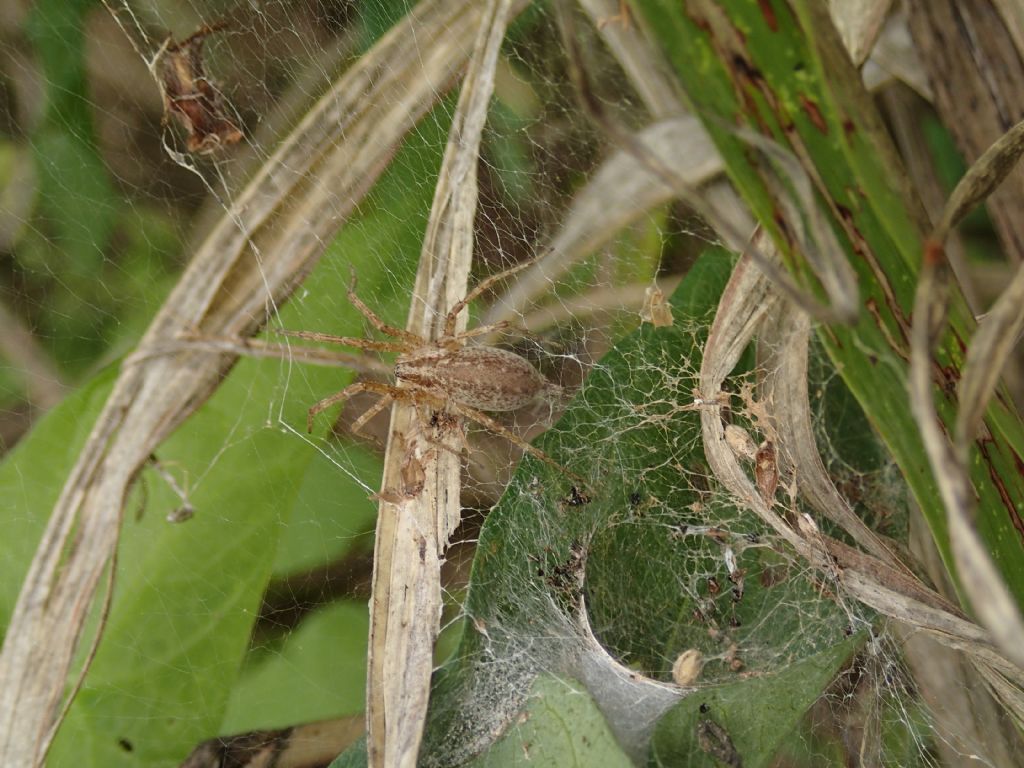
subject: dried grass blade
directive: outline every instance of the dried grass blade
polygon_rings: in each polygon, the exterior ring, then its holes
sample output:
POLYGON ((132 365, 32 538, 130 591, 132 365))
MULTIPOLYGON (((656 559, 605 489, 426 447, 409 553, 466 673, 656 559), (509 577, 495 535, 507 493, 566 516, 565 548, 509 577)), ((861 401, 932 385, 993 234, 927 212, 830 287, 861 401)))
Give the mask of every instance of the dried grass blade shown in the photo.
MULTIPOLYGON (((735 367, 742 353, 766 317, 774 311, 780 299, 772 285, 759 270, 748 252, 738 262, 723 294, 705 346, 699 378, 699 397, 702 403, 700 410, 702 434, 706 458, 714 474, 739 503, 753 510, 785 540, 802 550, 802 540, 764 500, 744 471, 729 445, 720 411, 726 397, 721 388, 725 380, 735 367)), ((765 233, 759 230, 752 245, 765 253, 774 254, 774 247, 765 233)))
POLYGON ((911 405, 947 515, 951 551, 956 564, 957 578, 981 623, 990 631, 999 648, 1020 667, 1024 669, 1024 622, 1020 610, 971 521, 975 508, 975 494, 967 471, 965 454, 955 450, 938 417, 933 398, 934 387, 932 349, 935 338, 944 326, 945 283, 941 276, 944 266, 940 247, 927 248, 916 292, 910 341, 910 361, 909 382, 911 405))
POLYGON ((837 489, 826 471, 817 448, 812 427, 808 389, 808 348, 811 327, 808 316, 789 304, 783 302, 765 325, 759 343, 759 350, 765 350, 762 364, 766 371, 759 400, 770 407, 778 437, 778 446, 791 468, 800 492, 813 508, 842 527, 863 548, 891 566, 900 569, 905 568, 886 543, 858 517, 837 489))
MULTIPOLYGON (((434 643, 439 629, 441 607, 440 562, 460 515, 460 428, 433 426, 428 408, 396 402, 389 431, 375 547, 367 693, 368 755, 370 767, 413 767, 416 763, 427 712, 434 643)), ((473 221, 476 213, 479 146, 494 85, 495 70, 511 7, 511 0, 491 0, 483 11, 476 43, 453 121, 423 245, 407 330, 431 341, 439 337, 446 313, 466 294, 473 251, 473 221)), ((455 330, 465 329, 464 314, 455 330)))
MULTIPOLYGON (((971 340, 959 388, 960 404, 955 431, 956 449, 964 456, 978 429, 990 400, 995 392, 1004 367, 1024 328, 1024 268, 1019 267, 1011 281, 991 309, 979 322, 978 328, 971 340)), ((990 147, 971 167, 951 194, 932 238, 936 245, 932 248, 941 248, 958 222, 993 192, 1019 161, 1024 149, 1024 120, 1013 127, 990 147)))
POLYGON ((972 165, 951 194, 933 236, 937 242, 944 242, 948 233, 962 218, 991 194, 1014 168, 1024 150, 1024 120, 1015 125, 989 147, 972 165))
POLYGON ((1006 363, 1020 340, 1024 327, 1024 264, 1018 266, 1013 278, 991 308, 979 322, 977 330, 970 341, 959 387, 960 408, 958 412, 955 433, 956 446, 961 455, 966 455, 969 445, 975 438, 1006 363))
POLYGON ((14 768, 33 768, 41 763, 55 731, 73 653, 100 580, 117 546, 123 500, 133 477, 159 443, 211 394, 236 356, 197 350, 159 358, 147 355, 147 346, 167 342, 186 332, 215 337, 235 337, 253 332, 309 271, 333 232, 343 223, 383 169, 404 135, 445 89, 463 62, 479 16, 476 3, 435 0, 423 3, 338 80, 253 179, 204 242, 142 341, 137 363, 127 362, 61 494, 26 578, 0 653, 0 764, 14 768))
MULTIPOLYGON (((741 127, 733 131, 737 137, 759 151, 767 162, 763 167, 763 178, 774 199, 783 210, 784 217, 807 261, 811 265, 829 300, 828 316, 823 316, 814 308, 818 301, 808 296, 797 304, 812 316, 826 322, 854 323, 860 310, 857 277, 822 208, 816 191, 825 188, 812 161, 805 157, 803 163, 795 152, 802 155, 807 151, 801 144, 794 142, 794 152, 753 130, 741 127)), ((774 266, 774 259, 764 258, 768 264, 774 266)))
POLYGON ((652 116, 656 119, 685 115, 688 111, 682 101, 670 70, 663 59, 659 57, 636 23, 630 23, 630 11, 626 10, 626 18, 610 23, 623 9, 619 0, 579 0, 579 4, 601 36, 652 116))

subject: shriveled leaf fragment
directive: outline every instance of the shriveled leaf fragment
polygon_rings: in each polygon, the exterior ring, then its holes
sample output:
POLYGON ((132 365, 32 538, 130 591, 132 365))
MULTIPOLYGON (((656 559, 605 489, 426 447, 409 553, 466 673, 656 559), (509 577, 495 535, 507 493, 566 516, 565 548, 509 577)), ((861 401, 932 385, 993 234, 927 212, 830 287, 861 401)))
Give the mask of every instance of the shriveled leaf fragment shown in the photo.
POLYGON ((685 687, 693 684, 699 677, 703 664, 703 655, 698 649, 688 649, 678 656, 672 667, 672 679, 677 685, 685 687))
POLYGON ((644 303, 640 313, 641 321, 650 323, 656 327, 670 326, 673 322, 671 308, 660 288, 656 286, 648 286, 645 292, 644 303))

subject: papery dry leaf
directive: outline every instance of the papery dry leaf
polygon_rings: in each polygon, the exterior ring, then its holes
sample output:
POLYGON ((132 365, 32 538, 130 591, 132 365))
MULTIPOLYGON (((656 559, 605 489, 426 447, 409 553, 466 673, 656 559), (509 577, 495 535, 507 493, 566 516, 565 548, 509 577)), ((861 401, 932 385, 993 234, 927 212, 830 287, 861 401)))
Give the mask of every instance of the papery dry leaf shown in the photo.
MULTIPOLYGON (((434 643, 438 633, 442 601, 440 579, 441 557, 460 519, 460 452, 463 440, 461 429, 439 429, 430 423, 429 408, 396 401, 392 414, 382 482, 375 545, 367 694, 367 747, 369 768, 412 768, 416 765, 429 699, 434 643), (423 483, 416 494, 396 497, 392 490, 403 484, 403 472, 412 457, 422 469, 423 483)), ((453 119, 424 240, 406 330, 419 337, 435 342, 445 331, 464 331, 468 313, 461 312, 451 330, 443 327, 447 313, 466 296, 473 251, 480 142, 494 86, 495 70, 513 0, 492 0, 481 10, 473 53, 453 119)))
POLYGON ((759 448, 755 457, 755 482, 764 501, 769 504, 773 503, 778 483, 779 476, 774 445, 769 441, 764 441, 759 448))
POLYGON ((646 287, 644 303, 640 312, 641 321, 650 323, 656 327, 667 327, 673 324, 672 310, 660 288, 656 285, 646 287))
POLYGON ((736 456, 752 462, 759 451, 756 444, 749 434, 746 429, 734 424, 726 424, 724 434, 726 442, 736 456))
POLYGON ((174 117, 187 131, 186 147, 189 152, 205 154, 236 144, 245 137, 233 116, 229 115, 221 92, 205 72, 202 54, 202 48, 206 37, 224 28, 223 24, 203 27, 178 44, 169 39, 156 58, 155 67, 157 71, 167 115, 174 117))

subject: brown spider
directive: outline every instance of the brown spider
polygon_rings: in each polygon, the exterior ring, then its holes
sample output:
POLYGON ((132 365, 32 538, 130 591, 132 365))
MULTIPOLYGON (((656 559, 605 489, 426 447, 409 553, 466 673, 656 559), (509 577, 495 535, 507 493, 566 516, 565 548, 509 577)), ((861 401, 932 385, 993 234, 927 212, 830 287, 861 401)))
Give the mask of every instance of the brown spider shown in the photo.
POLYGON ((562 388, 550 382, 525 359, 509 351, 489 346, 465 346, 465 341, 508 327, 504 322, 456 333, 454 329, 459 313, 493 284, 529 266, 528 262, 484 279, 447 313, 441 337, 434 342, 383 322, 355 293, 356 279, 354 273, 347 293, 349 301, 377 330, 394 339, 390 342, 301 331, 280 331, 284 335, 311 341, 338 344, 366 350, 398 352, 394 371, 396 384, 371 381, 356 382, 316 403, 308 410, 307 427, 311 432, 314 417, 328 408, 363 392, 377 394, 381 398, 352 424, 352 432, 358 432, 373 417, 395 400, 430 406, 437 411, 452 413, 470 420, 503 437, 533 456, 565 473, 566 469, 483 412, 515 411, 538 398, 559 395, 562 388))

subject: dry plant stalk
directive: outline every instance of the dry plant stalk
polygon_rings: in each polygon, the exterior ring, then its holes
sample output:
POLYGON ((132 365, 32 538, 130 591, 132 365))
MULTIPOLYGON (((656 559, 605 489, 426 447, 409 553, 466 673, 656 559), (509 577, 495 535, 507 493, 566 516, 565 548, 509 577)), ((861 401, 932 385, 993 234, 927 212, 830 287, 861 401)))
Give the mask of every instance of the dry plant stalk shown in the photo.
MULTIPOLYGON (((396 400, 389 430, 375 544, 367 697, 368 755, 370 767, 415 767, 427 711, 434 644, 438 632, 442 605, 440 578, 441 557, 460 519, 460 473, 461 425, 432 419, 430 410, 396 400)), ((483 12, 474 51, 451 127, 424 242, 406 331, 434 342, 445 332, 440 323, 466 293, 473 252, 473 228, 477 199, 477 167, 481 137, 493 89, 496 64, 511 7, 511 0, 491 0, 483 12)), ((466 329, 466 314, 462 314, 453 330, 457 333, 466 329)))
POLYGON ((58 725, 71 661, 88 612, 116 550, 124 498, 136 474, 162 440, 187 418, 214 390, 236 355, 195 349, 157 358, 147 350, 189 332, 216 338, 247 336, 265 322, 268 308, 284 300, 312 267, 336 229, 345 221, 385 167, 405 134, 449 86, 464 61, 482 17, 478 3, 426 0, 397 25, 335 83, 255 176, 196 252, 191 263, 144 336, 138 354, 126 363, 57 503, 22 588, 0 655, 0 763, 10 768, 34 768, 42 763, 58 725))
POLYGON ((864 523, 838 491, 827 473, 815 444, 808 391, 808 348, 811 327, 810 318, 790 304, 781 301, 760 328, 759 367, 767 372, 759 386, 759 401, 772 407, 772 420, 785 474, 793 477, 801 493, 814 509, 843 528, 857 544, 892 567, 910 574, 893 551, 893 547, 864 523))

